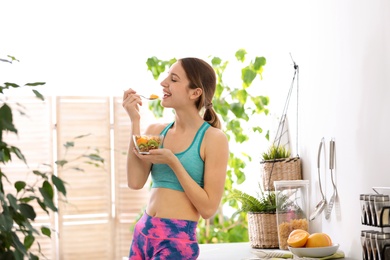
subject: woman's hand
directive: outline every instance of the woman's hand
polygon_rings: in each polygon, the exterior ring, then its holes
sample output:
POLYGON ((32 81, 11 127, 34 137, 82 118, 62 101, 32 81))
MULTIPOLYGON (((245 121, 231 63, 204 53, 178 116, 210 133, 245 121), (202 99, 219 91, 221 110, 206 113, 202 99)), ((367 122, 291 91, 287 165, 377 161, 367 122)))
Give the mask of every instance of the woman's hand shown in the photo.
POLYGON ((133 150, 137 157, 146 162, 149 162, 155 164, 165 164, 169 165, 173 163, 177 160, 177 158, 171 151, 171 150, 165 148, 161 148, 159 149, 154 149, 149 151, 149 154, 141 154, 135 149, 133 150))
POLYGON ((142 101, 138 94, 137 96, 135 91, 131 88, 125 91, 124 90, 123 99, 122 106, 123 106, 129 116, 131 120, 131 121, 138 120, 140 119, 139 106, 142 106, 142 101))

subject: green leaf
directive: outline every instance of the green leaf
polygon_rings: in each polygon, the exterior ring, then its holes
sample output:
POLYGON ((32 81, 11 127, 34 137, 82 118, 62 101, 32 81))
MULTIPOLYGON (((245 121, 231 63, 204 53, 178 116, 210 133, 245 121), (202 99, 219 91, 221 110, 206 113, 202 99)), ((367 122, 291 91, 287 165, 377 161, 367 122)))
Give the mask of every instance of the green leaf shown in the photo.
POLYGON ((262 133, 263 131, 263 129, 261 127, 257 126, 256 127, 252 127, 252 130, 255 132, 262 133))
POLYGON ((44 101, 45 99, 43 95, 39 92, 38 91, 33 89, 34 90, 32 90, 36 97, 41 100, 44 101))
POLYGON ((54 195, 53 187, 52 186, 48 181, 44 181, 41 188, 39 188, 43 191, 44 191, 42 195, 44 195, 44 197, 51 199, 53 199, 54 195))
POLYGON ((47 174, 37 170, 33 170, 33 173, 38 176, 43 177, 41 178, 47 179, 47 174))
POLYGON ((30 252, 29 255, 29 260, 39 260, 39 257, 30 252))
POLYGON ((217 66, 221 65, 222 61, 219 57, 213 57, 211 60, 212 67, 213 66, 217 66))
POLYGON ((245 56, 247 53, 245 49, 239 49, 235 54, 236 59, 239 61, 244 62, 245 60, 245 56))
POLYGON ((266 59, 263 57, 257 57, 256 56, 255 61, 253 65, 255 71, 261 74, 261 73, 263 70, 263 66, 267 65, 266 64, 266 59))
POLYGON ((29 234, 25 236, 24 241, 24 245, 27 250, 30 249, 35 240, 35 237, 32 235, 29 234))
POLYGON ((17 192, 18 192, 25 188, 26 186, 26 182, 22 181, 16 181, 14 185, 15 189, 16 187, 17 192))
POLYGON ((46 235, 47 237, 51 237, 51 232, 50 228, 43 226, 42 225, 41 230, 42 234, 46 235))
POLYGON ((239 118, 246 120, 246 121, 250 119, 249 118, 247 114, 245 113, 245 109, 243 104, 239 103, 235 102, 237 103, 231 103, 230 105, 230 109, 238 119, 239 118))
POLYGON ((18 206, 20 207, 20 211, 22 214, 23 215, 28 218, 32 220, 35 220, 36 216, 36 214, 34 209, 31 205, 24 203, 22 203, 18 206))
POLYGON ((67 163, 69 162, 66 160, 57 160, 59 161, 55 161, 55 164, 60 165, 58 166, 62 167, 67 163))
POLYGON ((26 247, 23 245, 19 239, 19 238, 16 233, 13 232, 11 235, 12 237, 12 241, 15 248, 24 255, 28 254, 27 253, 26 247))
POLYGON ((23 203, 27 203, 33 200, 37 199, 37 197, 35 196, 30 196, 26 197, 23 197, 18 200, 23 203))
POLYGON ((27 164, 26 158, 24 156, 19 148, 14 146, 11 146, 10 148, 10 152, 14 153, 17 157, 25 163, 27 164))
MULTIPOLYGON (((80 135, 74 138, 75 139, 79 139, 84 138, 91 135, 90 133, 88 134, 80 135)), ((74 146, 74 143, 73 144, 74 146)))
POLYGON ((150 57, 152 58, 148 58, 146 63, 149 71, 152 73, 154 79, 157 80, 159 77, 161 73, 162 73, 174 63, 176 62, 176 59, 175 58, 168 61, 159 60, 157 57, 150 57))
POLYGON ((241 78, 243 82, 243 87, 246 88, 250 86, 255 78, 257 74, 256 73, 250 66, 246 66, 248 67, 243 68, 241 72, 241 78))
POLYGON ((13 56, 9 55, 6 56, 8 57, 12 60, 10 61, 18 61, 18 62, 20 61, 13 56))
POLYGON ((11 214, 9 214, 8 209, 4 209, 6 208, 2 209, 4 210, 2 214, 0 214, 0 223, 2 223, 0 226, 0 230, 3 232, 0 232, 0 233, 5 232, 9 233, 8 232, 12 231, 12 230, 14 223, 14 222, 12 218, 11 214))
POLYGON ((97 161, 103 163, 104 163, 104 158, 103 158, 98 154, 91 154, 87 155, 84 155, 82 156, 88 158, 93 161, 97 161))
POLYGON ((63 146, 66 148, 74 147, 74 142, 68 142, 70 141, 66 142, 63 146))
POLYGON ((61 179, 54 175, 52 175, 52 181, 55 186, 59 192, 61 192, 65 197, 66 195, 66 189, 64 183, 61 179))
POLYGON ((240 103, 243 105, 247 102, 248 93, 245 89, 241 89, 236 92, 236 96, 240 103))
POLYGON ((44 85, 47 83, 43 82, 35 82, 33 83, 26 83, 25 86, 37 86, 44 85))
POLYGON ((9 193, 10 194, 6 194, 8 195, 6 196, 9 202, 11 207, 16 211, 19 210, 19 206, 17 202, 17 200, 13 195, 9 193))
POLYGON ((269 105, 269 98, 267 97, 261 96, 257 96, 255 97, 251 97, 252 102, 255 104, 256 108, 256 113, 260 114, 261 113, 267 113, 268 110, 266 108, 267 105, 269 105))
POLYGON ((44 211, 48 214, 49 214, 49 212, 44 202, 39 199, 37 199, 37 202, 44 211))
POLYGON ((3 131, 10 131, 16 133, 17 133, 17 130, 14 125, 13 122, 12 110, 11 109, 5 102, 0 108, 0 130, 3 131))
POLYGON ((265 136, 265 137, 269 142, 270 138, 270 132, 268 129, 267 132, 265 136))
POLYGON ((3 84, 7 87, 6 88, 12 87, 13 88, 20 88, 20 86, 18 84, 6 82, 3 84))
POLYGON ((54 193, 53 188, 49 182, 47 181, 45 181, 42 185, 42 186, 39 190, 44 199, 44 205, 54 211, 57 211, 57 209, 54 204, 53 199, 54 193))

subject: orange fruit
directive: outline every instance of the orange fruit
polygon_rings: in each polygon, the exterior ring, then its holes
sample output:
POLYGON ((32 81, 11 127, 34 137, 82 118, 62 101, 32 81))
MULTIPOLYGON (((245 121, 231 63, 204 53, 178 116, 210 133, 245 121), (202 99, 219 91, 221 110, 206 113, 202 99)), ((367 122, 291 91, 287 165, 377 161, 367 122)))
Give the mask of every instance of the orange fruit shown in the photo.
POLYGON ((136 138, 136 142, 138 146, 141 144, 147 144, 148 141, 147 138, 146 138, 142 136, 136 138))
POLYGON ((330 246, 332 245, 332 241, 328 234, 322 233, 314 233, 310 235, 309 234, 305 247, 325 247, 330 246))
POLYGON ((287 240, 287 244, 291 247, 304 247, 310 234, 305 230, 301 229, 296 229, 291 232, 287 240))
POLYGON ((324 233, 321 233, 328 238, 329 242, 329 246, 331 246, 333 244, 332 240, 328 234, 324 233))

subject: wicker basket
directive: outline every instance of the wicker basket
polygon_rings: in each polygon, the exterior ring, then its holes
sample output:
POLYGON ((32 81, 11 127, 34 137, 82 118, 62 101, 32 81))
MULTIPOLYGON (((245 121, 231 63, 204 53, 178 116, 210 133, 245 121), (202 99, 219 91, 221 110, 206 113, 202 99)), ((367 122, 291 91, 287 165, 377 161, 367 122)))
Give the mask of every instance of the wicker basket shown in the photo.
POLYGON ((271 160, 263 161, 260 163, 262 167, 262 177, 263 187, 265 191, 271 191, 275 190, 273 182, 281 180, 302 180, 301 161, 299 157, 290 158, 271 160))
POLYGON ((279 248, 278 235, 277 222, 276 213, 267 213, 247 212, 248 222, 248 232, 250 244, 252 248, 279 248))

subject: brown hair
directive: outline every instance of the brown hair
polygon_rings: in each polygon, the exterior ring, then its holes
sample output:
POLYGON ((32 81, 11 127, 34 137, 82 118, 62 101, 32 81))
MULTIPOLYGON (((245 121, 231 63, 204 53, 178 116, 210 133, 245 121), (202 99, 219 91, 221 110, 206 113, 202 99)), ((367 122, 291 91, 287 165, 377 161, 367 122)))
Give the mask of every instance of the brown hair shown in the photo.
POLYGON ((212 126, 216 128, 221 129, 221 123, 212 105, 212 100, 215 92, 216 86, 216 75, 214 70, 211 65, 204 61, 198 58, 183 58, 179 60, 190 82, 189 86, 191 89, 202 88, 202 94, 196 102, 195 104, 199 112, 204 106, 205 110, 203 117, 203 119, 207 122, 212 126))

